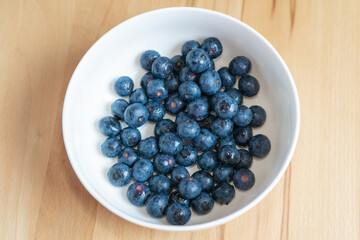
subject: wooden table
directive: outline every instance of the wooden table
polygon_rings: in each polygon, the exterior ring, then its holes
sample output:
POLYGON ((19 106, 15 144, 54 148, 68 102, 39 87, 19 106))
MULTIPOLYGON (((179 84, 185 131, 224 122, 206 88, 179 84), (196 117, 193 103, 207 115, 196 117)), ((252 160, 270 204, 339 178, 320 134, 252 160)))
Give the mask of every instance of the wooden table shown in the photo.
POLYGON ((284 0, 171 1, 167 0, 117 1, 107 0, 51 1, 43 0, 33 1, 1 0, 0 5, 0 213, 0 239, 206 239, 360 239, 360 25, 360 0, 337 1, 327 0, 308 1, 284 0), (216 10, 240 19, 254 28, 266 37, 279 52, 287 63, 294 77, 298 89, 301 105, 301 128, 298 144, 292 161, 285 175, 276 187, 262 202, 245 214, 224 225, 203 231, 182 233, 157 231, 137 226, 118 217, 101 206, 82 186, 71 167, 64 148, 61 126, 63 99, 70 78, 81 57, 96 40, 114 26, 131 17, 150 10, 172 6, 193 6, 216 10))

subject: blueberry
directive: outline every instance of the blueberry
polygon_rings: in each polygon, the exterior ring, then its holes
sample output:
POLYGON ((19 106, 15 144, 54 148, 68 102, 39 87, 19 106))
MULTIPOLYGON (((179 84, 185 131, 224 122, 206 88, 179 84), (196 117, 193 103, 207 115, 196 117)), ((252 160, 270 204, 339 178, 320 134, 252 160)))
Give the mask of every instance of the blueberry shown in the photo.
POLYGON ((223 137, 227 136, 231 134, 233 129, 233 122, 229 119, 224 119, 218 118, 213 121, 212 122, 210 128, 211 126, 211 132, 218 137, 223 137))
POLYGON ((195 73, 201 73, 205 71, 209 68, 210 64, 210 59, 208 55, 204 50, 200 49, 193 49, 187 54, 186 59, 186 64, 187 66, 190 70, 191 71, 195 73))
POLYGON ((202 99, 198 99, 193 101, 188 104, 186 109, 189 116, 193 119, 197 121, 201 121, 205 119, 208 116, 209 112, 209 104, 205 101, 202 99))
POLYGON ((232 59, 232 60, 229 65, 229 69, 232 74, 235 75, 240 76, 244 76, 248 74, 251 69, 251 63, 249 59, 243 56, 239 56, 232 59))
POLYGON ((199 75, 190 71, 191 70, 187 67, 186 67, 182 69, 179 74, 179 82, 182 83, 188 81, 192 81, 197 82, 199 78, 199 75))
POLYGON ((147 85, 153 80, 156 79, 151 72, 147 72, 141 79, 140 84, 143 89, 146 90, 147 85))
POLYGON ((240 154, 235 146, 231 145, 225 145, 227 146, 223 146, 218 152, 218 158, 221 164, 227 165, 235 167, 236 166, 240 163, 240 154))
POLYGON ((149 186, 150 190, 154 193, 162 193, 167 195, 170 194, 171 190, 171 181, 169 178, 162 174, 158 174, 153 176, 152 176, 149 181, 149 186))
POLYGON ((144 182, 148 180, 152 175, 154 171, 154 168, 150 160, 146 159, 141 159, 137 161, 136 161, 133 166, 132 169, 132 176, 135 181, 140 182, 144 182))
POLYGON ((253 117, 251 122, 250 125, 252 127, 259 127, 263 125, 266 119, 266 114, 265 110, 261 107, 256 105, 251 107, 250 107, 253 117))
POLYGON ((212 120, 213 122, 216 118, 215 116, 210 113, 209 114, 204 120, 200 121, 198 121, 198 123, 200 127, 201 128, 202 128, 206 129, 211 130, 211 126, 212 120))
POLYGON ((207 151, 205 152, 199 156, 197 163, 200 169, 201 168, 203 170, 210 171, 217 167, 218 166, 218 162, 216 153, 213 151, 207 151))
POLYGON ((162 119, 164 119, 163 118, 165 114, 165 109, 162 103, 160 102, 150 101, 145 105, 146 107, 149 112, 149 121, 156 122, 162 119))
POLYGON ((150 71, 153 63, 156 59, 160 57, 160 55, 157 51, 153 50, 147 50, 141 55, 140 59, 140 63, 143 68, 148 71, 150 71))
POLYGON ((244 96, 251 97, 255 96, 258 92, 260 87, 259 83, 257 79, 249 75, 248 75, 241 78, 238 83, 239 90, 244 96))
POLYGON ((222 147, 227 145, 236 146, 235 139, 231 136, 226 136, 222 138, 218 138, 217 145, 217 149, 221 149, 222 147))
POLYGON ((191 204, 193 211, 195 211, 197 214, 202 215, 208 214, 213 209, 214 205, 214 201, 212 197, 208 193, 204 192, 202 192, 198 197, 192 200, 191 204))
POLYGON ((130 182, 131 178, 131 174, 130 169, 127 165, 121 163, 117 163, 111 167, 108 172, 108 178, 111 184, 118 187, 124 186, 128 184, 130 182))
POLYGON ((184 122, 178 124, 177 127, 177 135, 181 137, 182 139, 191 140, 195 138, 199 135, 200 131, 200 128, 197 122, 192 119, 187 119, 183 121, 184 122))
POLYGON ((211 59, 210 58, 208 70, 215 70, 215 64, 213 60, 211 59))
POLYGON ((127 147, 131 147, 136 146, 139 142, 141 138, 141 134, 139 130, 135 128, 127 127, 122 130, 120 134, 120 139, 123 145, 127 147))
POLYGON ((138 154, 136 152, 133 148, 129 147, 125 147, 120 153, 118 158, 118 162, 121 163, 125 164, 131 167, 139 158, 138 154))
POLYGON ((121 143, 119 139, 115 137, 111 138, 107 138, 103 144, 101 146, 102 153, 106 156, 111 158, 116 156, 119 155, 120 151, 121 151, 122 147, 121 143))
POLYGON ((180 85, 178 78, 179 77, 173 74, 170 75, 170 76, 164 79, 165 88, 169 91, 167 92, 170 93, 177 92, 178 91, 179 83, 180 85))
POLYGON ((171 59, 174 69, 173 71, 175 74, 179 74, 180 70, 186 66, 185 57, 180 55, 177 55, 171 58, 171 59))
POLYGON ((231 97, 239 104, 237 105, 241 105, 243 102, 243 97, 241 93, 235 88, 228 88, 225 92, 231 97))
POLYGON ((147 121, 149 117, 149 113, 145 106, 139 103, 132 103, 134 104, 130 104, 125 111, 124 116, 124 120, 129 127, 136 128, 141 126, 144 125, 147 121))
POLYGON ((172 120, 168 119, 163 119, 159 121, 158 121, 155 126, 154 131, 156 137, 160 137, 163 133, 168 132, 176 132, 176 125, 172 120))
POLYGON ((149 215, 154 218, 161 218, 165 213, 165 211, 168 205, 168 198, 163 194, 154 194, 150 196, 146 202, 146 209, 149 215))
POLYGON ((210 98, 209 105, 212 110, 216 109, 215 108, 215 105, 221 97, 222 98, 226 96, 229 96, 226 92, 220 91, 218 92, 212 96, 210 98))
POLYGON ((233 182, 236 188, 240 189, 241 190, 248 190, 253 187, 253 186, 255 182, 255 177, 252 171, 248 169, 240 169, 236 171, 233 177, 233 182))
POLYGON ((253 157, 260 158, 264 158, 269 152, 271 148, 271 144, 269 139, 267 136, 260 134, 259 134, 252 137, 249 142, 249 152, 253 157))
POLYGON ((237 144, 241 146, 247 146, 250 140, 250 139, 253 135, 252 128, 249 126, 245 127, 239 127, 234 130, 233 135, 234 138, 237 144))
POLYGON ((251 110, 247 107, 243 105, 241 105, 240 107, 239 105, 238 111, 232 120, 237 126, 244 127, 249 125, 253 118, 253 114, 251 110))
POLYGON ((183 45, 181 49, 182 54, 185 58, 186 57, 188 53, 192 50, 199 48, 200 48, 200 44, 197 41, 193 40, 189 40, 191 41, 186 41, 183 45))
POLYGON ((173 70, 173 66, 172 63, 170 59, 166 57, 159 57, 153 62, 151 70, 154 76, 157 78, 163 79, 169 77, 173 70))
POLYGON ((124 113, 129 104, 128 102, 122 99, 117 99, 116 101, 112 103, 111 108, 112 115, 119 120, 123 120, 124 116, 124 113))
POLYGON ((182 166, 187 167, 192 165, 196 162, 198 153, 197 149, 190 145, 184 145, 181 151, 177 154, 175 156, 176 163, 182 166))
POLYGON ((132 79, 131 78, 126 76, 121 76, 123 77, 120 77, 115 81, 114 88, 117 94, 121 96, 128 96, 132 91, 134 87, 134 83, 132 79))
POLYGON ((225 93, 221 95, 223 96, 219 96, 216 100, 214 104, 214 110, 218 117, 221 118, 225 119, 229 119, 233 118, 236 114, 238 110, 238 105, 236 101, 226 93, 225 93))
POLYGON ((222 85, 222 83, 219 74, 214 70, 209 70, 201 74, 199 81, 199 85, 202 92, 205 94, 210 96, 214 94, 219 91, 222 85))
POLYGON ((202 191, 209 192, 214 188, 214 182, 213 178, 210 173, 206 172, 208 171, 201 170, 196 172, 192 175, 192 176, 200 181, 202 189, 202 191))
POLYGON ((191 119, 185 112, 181 112, 177 114, 176 117, 175 123, 178 125, 186 120, 191 119))
POLYGON ((199 86, 194 82, 190 81, 186 81, 179 86, 178 92, 180 96, 183 100, 188 102, 192 101, 201 97, 201 91, 199 86))
POLYGON ((130 96, 129 99, 130 104, 136 103, 145 104, 147 103, 148 99, 148 98, 144 90, 145 89, 139 88, 133 91, 130 96))
POLYGON ((201 48, 205 50, 205 51, 209 56, 212 59, 216 58, 220 56, 223 50, 223 48, 221 43, 218 38, 213 37, 209 37, 204 40, 201 46, 201 48))
POLYGON ((121 126, 119 122, 116 118, 109 116, 105 117, 103 117, 99 122, 99 128, 101 132, 102 133, 107 136, 110 137, 114 137, 119 135, 121 131, 121 126))
POLYGON ((213 199, 217 202, 221 204, 227 204, 231 202, 235 195, 235 190, 233 186, 226 182, 224 182, 215 186, 214 190, 212 192, 213 199))
POLYGON ((200 194, 202 190, 200 181, 195 178, 191 177, 187 177, 189 178, 184 178, 179 182, 178 186, 178 190, 181 196, 188 199, 192 199, 195 198, 200 195, 200 194))
POLYGON ((158 172, 165 174, 168 174, 175 166, 175 161, 173 157, 173 156, 167 154, 159 153, 155 156, 153 164, 155 168, 158 172))
POLYGON ((139 206, 143 206, 148 198, 150 196, 151 192, 149 188, 146 184, 137 182, 130 185, 127 191, 127 196, 130 202, 134 205, 139 206))
POLYGON ((227 88, 231 88, 235 83, 236 81, 236 77, 230 73, 229 69, 227 67, 223 67, 218 70, 218 73, 221 79, 222 85, 223 86, 227 88))
POLYGON ((190 176, 188 170, 183 166, 176 166, 171 172, 171 178, 172 182, 176 187, 180 181, 184 178, 186 178, 190 176))
POLYGON ((178 191, 175 191, 171 193, 169 197, 169 204, 173 203, 177 203, 182 204, 189 207, 190 203, 190 200, 182 197, 178 191))
POLYGON ((236 169, 245 168, 250 168, 252 164, 253 159, 251 155, 247 150, 243 149, 239 149, 238 151, 240 155, 240 161, 238 165, 237 164, 236 169))
POLYGON ((177 93, 171 93, 167 99, 166 99, 164 104, 165 106, 166 111, 170 113, 175 115, 182 111, 185 107, 185 103, 184 102, 177 93))
POLYGON ((168 91, 165 87, 164 81, 163 80, 155 79, 149 83, 146 88, 146 91, 149 98, 154 101, 159 101, 163 100, 168 97, 168 91))
POLYGON ((148 138, 141 140, 139 144, 137 149, 140 155, 141 156, 145 158, 151 158, 156 155, 159 151, 159 150, 156 138, 154 137, 148 137, 148 138))
POLYGON ((196 148, 202 151, 206 151, 211 149, 215 146, 216 142, 216 138, 209 130, 205 129, 201 129, 200 133, 194 140, 193 138, 193 143, 196 148))
POLYGON ((230 182, 233 176, 234 172, 234 168, 230 166, 220 165, 214 169, 213 176, 214 180, 218 183, 226 182, 230 182))
POLYGON ((182 204, 174 202, 167 207, 166 212, 166 218, 169 223, 173 225, 182 225, 186 224, 189 220, 191 216, 191 212, 190 208, 182 204))
POLYGON ((162 152, 167 154, 174 155, 175 155, 180 152, 183 147, 183 143, 182 139, 175 134, 170 132, 166 132, 161 135, 159 139, 159 147, 162 152))

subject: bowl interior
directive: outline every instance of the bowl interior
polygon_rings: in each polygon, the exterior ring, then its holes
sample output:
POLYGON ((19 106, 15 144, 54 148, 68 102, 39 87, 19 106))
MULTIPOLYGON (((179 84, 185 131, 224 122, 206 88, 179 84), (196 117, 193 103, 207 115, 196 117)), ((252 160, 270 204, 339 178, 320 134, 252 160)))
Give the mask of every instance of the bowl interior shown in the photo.
MULTIPOLYGON (((299 116, 296 90, 288 70, 278 54, 260 35, 243 23, 225 15, 206 10, 187 8, 174 8, 155 11, 137 16, 117 26, 97 41, 80 62, 71 79, 64 104, 63 123, 64 139, 69 157, 76 173, 86 188, 97 200, 114 213, 126 219, 145 226, 168 230, 193 230, 220 224, 246 211, 264 196, 280 178, 289 163, 297 136, 299 116), (193 39, 200 42, 208 36, 214 36, 220 39, 223 45, 223 54, 215 61, 216 69, 227 65, 233 57, 241 55, 247 56, 252 62, 251 74, 260 81, 260 91, 255 98, 244 98, 244 104, 248 106, 257 105, 263 106, 267 113, 267 119, 263 127, 254 129, 254 135, 260 133, 267 135, 271 139, 272 149, 268 156, 261 160, 254 160, 251 169, 255 174, 256 182, 253 188, 246 192, 236 191, 235 199, 228 205, 221 206, 216 203, 212 212, 204 216, 193 215, 187 225, 180 227, 168 225, 165 218, 153 219, 146 212, 145 208, 132 206, 126 196, 127 187, 120 188, 112 187, 107 178, 107 170, 118 160, 104 157, 99 147, 106 138, 98 129, 98 122, 104 116, 111 115, 110 106, 113 101, 119 98, 113 89, 114 82, 119 76, 126 75, 130 76, 138 88, 141 77, 145 72, 139 64, 139 58, 142 52, 149 49, 157 50, 161 55, 170 57, 180 54, 181 45, 186 41, 193 39)), ((154 124, 147 124, 140 128, 143 138, 153 135, 154 124)), ((196 165, 190 169, 191 173, 198 170, 196 165)), ((175 118, 167 115, 171 119, 175 118)))

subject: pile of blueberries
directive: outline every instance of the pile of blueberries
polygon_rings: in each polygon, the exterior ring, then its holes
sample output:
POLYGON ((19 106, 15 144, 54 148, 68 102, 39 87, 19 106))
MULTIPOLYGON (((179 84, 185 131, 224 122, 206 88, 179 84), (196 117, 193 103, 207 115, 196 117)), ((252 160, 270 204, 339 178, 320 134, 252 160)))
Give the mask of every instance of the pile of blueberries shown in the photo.
POLYGON ((103 154, 108 157, 118 157, 118 163, 112 166, 108 172, 109 181, 116 187, 126 186, 132 178, 135 182, 128 187, 127 196, 130 202, 137 206, 145 206, 150 217, 159 218, 165 215, 168 222, 175 225, 183 225, 189 221, 191 214, 190 207, 198 215, 208 214, 213 208, 214 201, 220 204, 228 204, 235 196, 235 188, 244 191, 249 189, 255 184, 255 177, 250 168, 254 157, 263 158, 269 153, 271 146, 268 138, 261 134, 253 136, 252 128, 261 127, 267 118, 264 109, 259 106, 248 107, 242 104, 244 97, 254 97, 260 89, 258 80, 248 74, 251 69, 251 61, 243 56, 235 57, 228 66, 215 71, 214 59, 221 55, 223 48, 219 39, 211 37, 204 40, 201 45, 193 40, 185 42, 181 49, 182 54, 169 59, 152 50, 145 51, 140 58, 141 66, 148 71, 141 79, 141 88, 133 90, 134 84, 131 78, 124 76, 117 79, 114 86, 117 93, 121 96, 129 96, 129 102, 123 99, 116 100, 111 106, 112 116, 103 117, 99 123, 100 131, 108 137, 101 147, 103 154), (142 139, 138 128, 148 122, 156 122, 153 137, 142 139), (200 170, 191 176, 186 168, 197 163, 200 170), (176 116, 175 122, 164 118, 166 112, 176 116), (128 127, 122 129, 120 121, 124 121, 128 127), (238 89, 233 88, 238 77, 238 89))

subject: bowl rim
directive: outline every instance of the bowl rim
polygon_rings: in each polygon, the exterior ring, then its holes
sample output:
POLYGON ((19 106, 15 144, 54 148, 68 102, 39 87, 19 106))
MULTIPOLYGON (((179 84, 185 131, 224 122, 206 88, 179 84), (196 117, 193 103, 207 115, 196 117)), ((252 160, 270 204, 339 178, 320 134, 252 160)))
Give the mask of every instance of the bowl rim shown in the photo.
POLYGON ((223 224, 241 215, 249 210, 261 201, 274 187, 278 183, 285 172, 293 156, 299 135, 300 125, 300 105, 296 85, 288 67, 280 55, 270 43, 258 32, 240 20, 225 14, 216 11, 194 7, 172 7, 168 8, 163 8, 150 11, 134 16, 122 22, 111 29, 96 41, 86 52, 79 62, 72 75, 67 88, 64 100, 62 116, 62 126, 64 143, 69 160, 78 178, 87 191, 102 205, 113 213, 128 221, 144 227, 160 230, 173 231, 191 231, 209 228, 223 224), (66 121, 69 115, 69 107, 71 104, 69 101, 69 97, 75 77, 80 65, 91 51, 101 40, 114 31, 121 25, 126 24, 146 16, 159 14, 170 11, 179 11, 177 10, 185 11, 200 12, 209 14, 218 17, 222 17, 241 25, 249 31, 256 35, 274 54, 279 60, 286 73, 287 77, 290 81, 291 88, 295 101, 295 110, 296 116, 294 133, 291 145, 283 165, 276 175, 272 182, 257 197, 244 207, 226 216, 209 222, 191 225, 176 226, 172 225, 162 225, 154 223, 150 223, 130 216, 118 210, 110 204, 106 202, 104 198, 88 183, 82 174, 79 166, 74 159, 76 159, 75 155, 71 150, 69 136, 67 133, 66 121))

